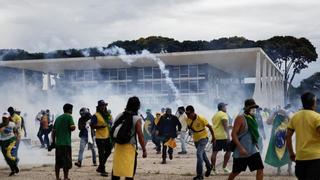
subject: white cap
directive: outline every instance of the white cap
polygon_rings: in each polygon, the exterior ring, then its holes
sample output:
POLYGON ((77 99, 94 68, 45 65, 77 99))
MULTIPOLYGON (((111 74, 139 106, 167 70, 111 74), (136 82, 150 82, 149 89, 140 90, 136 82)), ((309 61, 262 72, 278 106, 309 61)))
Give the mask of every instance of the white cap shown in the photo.
POLYGON ((9 113, 5 112, 4 112, 2 116, 2 117, 9 118, 10 117, 9 113))

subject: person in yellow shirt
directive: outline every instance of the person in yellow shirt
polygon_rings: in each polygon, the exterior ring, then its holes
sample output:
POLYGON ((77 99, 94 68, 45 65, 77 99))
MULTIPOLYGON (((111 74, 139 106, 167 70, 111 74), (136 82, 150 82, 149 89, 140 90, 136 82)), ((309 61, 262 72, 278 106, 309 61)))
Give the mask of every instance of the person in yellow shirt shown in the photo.
POLYGON ((208 142, 208 133, 206 129, 206 127, 210 130, 212 137, 211 143, 215 143, 215 138, 212 126, 210 125, 206 119, 202 116, 196 114, 193 106, 190 105, 186 107, 186 112, 185 112, 188 118, 187 123, 188 127, 193 133, 193 138, 197 151, 196 156, 197 154, 197 164, 196 168, 197 176, 192 179, 195 180, 202 180, 203 178, 203 161, 205 162, 207 170, 206 169, 205 175, 206 177, 210 176, 211 170, 212 170, 212 166, 206 154, 205 149, 206 146, 208 142))
POLYGON ((155 145, 156 143, 156 150, 157 154, 161 154, 161 145, 160 138, 157 134, 156 131, 156 127, 158 124, 160 120, 162 113, 158 112, 157 111, 155 118, 153 126, 155 127, 152 127, 153 131, 152 132, 152 140, 154 143, 155 145))
POLYGON ((102 176, 108 176, 107 172, 105 170, 105 165, 109 156, 110 156, 113 147, 110 136, 110 116, 107 111, 107 102, 106 104, 104 100, 100 100, 98 101, 97 112, 92 116, 91 121, 91 125, 95 130, 96 128, 96 142, 98 150, 99 160, 99 165, 97 169, 95 170, 102 176))
POLYGON ((320 113, 315 112, 317 104, 316 103, 316 95, 310 92, 305 92, 307 93, 302 94, 301 98, 303 109, 295 113, 289 122, 286 137, 287 145, 291 160, 296 162, 295 172, 296 176, 299 180, 314 179, 320 179, 320 123, 320 113), (293 150, 292 141, 292 137, 295 132, 296 139, 296 154, 293 150))
POLYGON ((227 104, 226 104, 222 102, 218 104, 217 109, 218 107, 218 112, 214 115, 212 119, 213 129, 215 133, 215 136, 216 142, 212 147, 213 152, 211 157, 211 161, 213 168, 213 175, 217 175, 215 164, 216 166, 216 157, 218 153, 218 152, 223 150, 225 152, 223 164, 223 170, 226 174, 232 172, 227 168, 227 164, 230 158, 231 153, 230 146, 230 138, 229 134, 228 121, 229 117, 227 113, 227 104))
POLYGON ((18 153, 21 137, 21 133, 22 135, 21 130, 22 132, 21 128, 21 125, 22 121, 21 116, 18 115, 13 107, 10 107, 6 110, 9 112, 11 121, 15 123, 17 132, 16 145, 15 143, 16 149, 14 156, 15 155, 18 159, 18 153))

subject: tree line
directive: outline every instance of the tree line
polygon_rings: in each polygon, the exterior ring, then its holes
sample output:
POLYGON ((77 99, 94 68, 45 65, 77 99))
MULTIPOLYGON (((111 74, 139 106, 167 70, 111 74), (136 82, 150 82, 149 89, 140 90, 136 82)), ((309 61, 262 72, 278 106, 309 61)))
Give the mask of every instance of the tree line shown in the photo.
POLYGON ((76 49, 58 50, 46 53, 41 52, 37 53, 30 53, 24 50, 18 49, 0 49, 0 60, 20 60, 37 59, 60 58, 87 57, 91 57, 113 55, 103 50, 116 46, 125 49, 127 54, 135 54, 140 52, 145 49, 152 53, 171 52, 201 51, 206 50, 217 50, 228 49, 261 47, 266 53, 283 73, 284 75, 284 86, 285 98, 288 99, 288 92, 294 78, 302 70, 307 68, 309 63, 317 60, 318 56, 316 52, 316 49, 308 39, 304 38, 299 38, 291 36, 277 36, 264 40, 253 41, 242 37, 233 37, 214 39, 210 41, 200 40, 190 41, 192 40, 178 41, 172 38, 157 36, 152 36, 145 38, 140 38, 136 40, 115 41, 111 43, 106 47, 95 47, 80 49, 76 49))

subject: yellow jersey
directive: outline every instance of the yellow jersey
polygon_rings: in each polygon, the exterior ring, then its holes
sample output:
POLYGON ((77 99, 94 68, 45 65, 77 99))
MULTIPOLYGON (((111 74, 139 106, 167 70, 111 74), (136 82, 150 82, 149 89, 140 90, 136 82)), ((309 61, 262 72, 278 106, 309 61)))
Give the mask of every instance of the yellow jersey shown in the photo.
POLYGON ((288 129, 294 130, 296 134, 296 160, 309 160, 320 159, 320 135, 317 131, 317 128, 320 127, 320 114, 314 111, 310 110, 301 110, 296 113, 293 116, 289 122, 288 127, 288 129))
POLYGON ((188 127, 190 127, 192 123, 192 125, 191 129, 194 131, 193 136, 193 138, 194 142, 198 142, 201 139, 207 138, 208 137, 208 133, 206 129, 207 124, 208 126, 208 121, 202 116, 198 115, 197 116, 195 120, 192 120, 188 118, 187 121, 188 127), (194 121, 193 123, 191 122, 194 121))

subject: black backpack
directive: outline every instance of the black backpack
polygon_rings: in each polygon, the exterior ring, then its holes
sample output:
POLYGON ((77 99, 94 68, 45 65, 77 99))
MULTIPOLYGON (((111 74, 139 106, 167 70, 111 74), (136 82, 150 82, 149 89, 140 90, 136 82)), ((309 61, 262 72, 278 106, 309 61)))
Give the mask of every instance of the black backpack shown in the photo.
POLYGON ((111 129, 111 136, 114 142, 115 142, 119 144, 125 144, 129 143, 131 139, 135 134, 134 132, 132 135, 131 131, 133 126, 133 114, 125 111, 114 123, 111 129))

